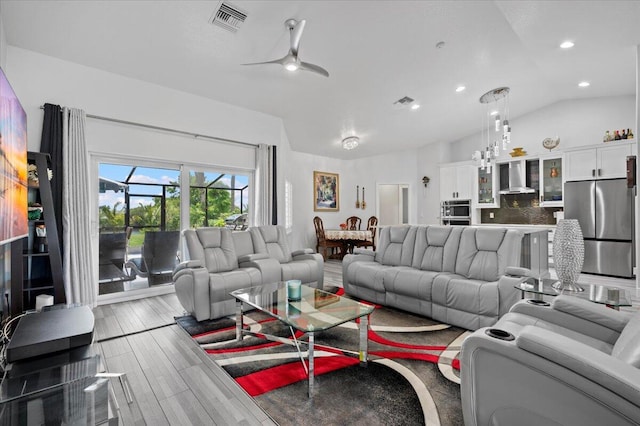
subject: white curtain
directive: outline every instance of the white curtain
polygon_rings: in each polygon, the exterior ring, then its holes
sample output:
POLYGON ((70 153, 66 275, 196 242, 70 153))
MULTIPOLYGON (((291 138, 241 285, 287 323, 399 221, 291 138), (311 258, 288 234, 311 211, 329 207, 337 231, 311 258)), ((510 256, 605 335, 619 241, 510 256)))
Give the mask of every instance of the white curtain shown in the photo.
POLYGON ((63 223, 63 271, 67 303, 78 303, 83 305, 96 306, 98 292, 97 275, 93 269, 90 218, 90 183, 88 165, 89 164, 85 136, 85 114, 83 110, 64 107, 63 112, 63 162, 64 168, 62 213, 63 223))
POLYGON ((252 226, 270 225, 272 216, 272 193, 273 183, 272 178, 273 174, 272 153, 271 147, 265 144, 260 144, 256 150, 256 162, 255 185, 254 191, 255 193, 255 205, 252 226))

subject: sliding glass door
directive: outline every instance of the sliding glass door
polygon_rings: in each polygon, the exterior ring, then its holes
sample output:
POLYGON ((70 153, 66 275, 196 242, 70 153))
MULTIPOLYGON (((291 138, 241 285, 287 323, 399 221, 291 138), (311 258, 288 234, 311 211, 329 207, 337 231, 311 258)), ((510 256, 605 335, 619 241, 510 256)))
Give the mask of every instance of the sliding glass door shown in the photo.
POLYGON ((104 294, 146 288, 155 285, 171 283, 171 272, 180 260, 179 246, 180 242, 180 168, 157 167, 148 165, 100 163, 98 168, 99 176, 99 294, 104 294))
POLYGON ((99 295, 157 288, 172 284, 172 272, 179 261, 183 260, 180 236, 181 229, 216 226, 238 231, 246 229, 249 225, 250 187, 252 176, 250 172, 235 172, 198 169, 184 165, 146 162, 138 160, 97 160, 98 179, 99 275, 99 295))

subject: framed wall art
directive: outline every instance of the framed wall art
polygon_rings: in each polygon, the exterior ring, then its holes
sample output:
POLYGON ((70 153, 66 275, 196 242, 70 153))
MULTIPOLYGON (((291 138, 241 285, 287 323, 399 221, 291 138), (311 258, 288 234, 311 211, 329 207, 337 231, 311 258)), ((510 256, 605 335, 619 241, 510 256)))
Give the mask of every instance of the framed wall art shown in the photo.
POLYGON ((339 176, 337 173, 333 173, 314 171, 314 211, 339 211, 339 176))

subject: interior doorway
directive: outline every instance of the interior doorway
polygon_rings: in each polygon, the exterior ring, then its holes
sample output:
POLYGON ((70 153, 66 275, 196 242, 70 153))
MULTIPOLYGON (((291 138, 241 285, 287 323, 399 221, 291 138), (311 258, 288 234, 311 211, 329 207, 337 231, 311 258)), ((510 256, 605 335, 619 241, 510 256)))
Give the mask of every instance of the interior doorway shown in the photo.
POLYGON ((377 206, 376 210, 379 221, 379 226, 386 226, 404 224, 409 224, 409 184, 377 184, 377 206))

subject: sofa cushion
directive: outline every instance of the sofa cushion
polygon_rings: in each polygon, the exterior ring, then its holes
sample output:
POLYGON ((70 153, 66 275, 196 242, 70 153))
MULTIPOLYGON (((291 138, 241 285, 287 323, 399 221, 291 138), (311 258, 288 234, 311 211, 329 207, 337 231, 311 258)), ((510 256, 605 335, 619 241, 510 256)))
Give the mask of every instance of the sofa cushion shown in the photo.
POLYGON ((455 265, 462 229, 458 227, 444 226, 429 226, 425 227, 418 227, 416 233, 414 254, 412 263, 412 267, 417 269, 424 270, 441 272, 445 271, 450 272, 455 272, 455 265))
POLYGON ((349 267, 347 271, 348 275, 347 279, 350 284, 358 287, 362 287, 373 290, 384 294, 385 290, 383 283, 384 271, 391 268, 391 267, 374 262, 354 262, 349 267))
POLYGON ((266 225, 268 226, 253 227, 249 229, 253 240, 254 249, 256 253, 268 253, 270 257, 275 259, 282 263, 287 263, 292 261, 291 251, 289 248, 285 231, 283 227, 272 225, 266 225))
POLYGON ((472 279, 487 281, 495 281, 504 274, 507 266, 516 266, 520 264, 520 257, 522 233, 516 230, 508 230, 500 228, 465 228, 462 232, 455 270, 456 274, 472 279))
POLYGON ((623 330, 620 336, 613 347, 612 355, 620 360, 637 368, 640 368, 640 312, 633 316, 623 330))
POLYGON ((432 283, 434 279, 441 272, 433 271, 425 271, 416 269, 409 267, 396 267, 383 270, 383 282, 385 290, 392 293, 417 298, 429 302, 431 301, 432 283))
POLYGON ((495 283, 471 279, 459 275, 449 274, 440 274, 434 278, 432 286, 432 294, 431 298, 432 302, 455 310, 478 314, 484 316, 497 317, 499 314, 499 297, 497 287, 495 283))
MULTIPOLYGON (((231 232, 237 257, 240 259, 244 256, 251 255, 255 254, 254 250, 253 241, 250 233, 245 231, 239 232, 231 232)), ((268 255, 264 254, 265 259, 268 255)))
POLYGON ((382 228, 377 246, 375 257, 375 261, 381 265, 396 266, 411 266, 413 256, 417 227, 413 226, 391 226, 382 228))
POLYGON ((210 227, 208 228, 200 228, 196 230, 184 230, 185 239, 191 260, 200 260, 210 273, 224 272, 233 270, 238 268, 237 257, 230 229, 210 227))

